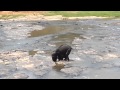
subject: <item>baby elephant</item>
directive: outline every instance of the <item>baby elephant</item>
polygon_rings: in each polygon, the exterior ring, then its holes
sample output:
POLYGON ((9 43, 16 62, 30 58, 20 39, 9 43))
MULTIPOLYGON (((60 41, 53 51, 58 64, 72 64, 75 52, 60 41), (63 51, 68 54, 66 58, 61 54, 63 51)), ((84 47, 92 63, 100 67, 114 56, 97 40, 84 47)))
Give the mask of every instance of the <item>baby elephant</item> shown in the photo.
POLYGON ((56 49, 52 55, 52 59, 55 63, 56 62, 58 58, 59 62, 61 60, 68 60, 69 62, 69 57, 68 56, 70 53, 72 48, 70 47, 72 46, 66 45, 61 45, 61 46, 57 48, 59 49, 56 49))

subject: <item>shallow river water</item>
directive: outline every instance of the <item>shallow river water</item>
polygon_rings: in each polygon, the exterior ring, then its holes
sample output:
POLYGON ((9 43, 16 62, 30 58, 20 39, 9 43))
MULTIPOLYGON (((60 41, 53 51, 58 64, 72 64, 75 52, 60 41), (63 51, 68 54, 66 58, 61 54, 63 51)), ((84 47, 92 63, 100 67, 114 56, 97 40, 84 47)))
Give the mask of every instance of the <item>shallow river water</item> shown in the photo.
POLYGON ((0 78, 3 79, 95 79, 120 78, 120 19, 88 19, 80 20, 76 19, 78 20, 71 20, 49 21, 6 21, 0 21, 0 78), (57 65, 53 62, 51 58, 51 54, 55 49, 61 45, 62 44, 67 44, 71 46, 73 48, 69 56, 70 60, 69 62, 61 62, 64 64, 59 64, 57 65))

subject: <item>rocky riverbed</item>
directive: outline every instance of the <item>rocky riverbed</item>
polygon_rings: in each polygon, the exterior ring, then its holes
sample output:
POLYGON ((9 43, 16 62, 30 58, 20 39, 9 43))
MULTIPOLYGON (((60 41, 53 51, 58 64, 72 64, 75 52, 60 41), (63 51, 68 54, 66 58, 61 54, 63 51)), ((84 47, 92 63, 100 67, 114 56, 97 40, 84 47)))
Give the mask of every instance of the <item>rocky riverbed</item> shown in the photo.
POLYGON ((58 79, 89 79, 94 78, 92 79, 99 78, 120 78, 120 44, 120 20, 118 19, 103 19, 96 18, 92 19, 75 19, 71 20, 67 19, 59 20, 43 20, 45 19, 39 20, 1 20, 0 23, 0 78, 3 79, 58 79), (52 51, 56 49, 60 44, 67 44, 71 45, 73 49, 69 56, 71 61, 67 62, 61 62, 64 64, 58 65, 57 65, 52 61, 51 56, 52 51))

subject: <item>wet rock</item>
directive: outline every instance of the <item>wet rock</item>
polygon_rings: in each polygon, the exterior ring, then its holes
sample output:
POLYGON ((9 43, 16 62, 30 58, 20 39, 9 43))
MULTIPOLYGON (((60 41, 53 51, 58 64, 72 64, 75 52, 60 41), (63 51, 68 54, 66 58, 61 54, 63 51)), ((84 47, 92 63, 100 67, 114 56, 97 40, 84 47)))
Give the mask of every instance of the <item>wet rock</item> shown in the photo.
POLYGON ((53 69, 57 70, 58 71, 59 71, 65 67, 65 64, 63 63, 58 63, 58 61, 54 67, 53 65, 53 69))
POLYGON ((113 66, 116 67, 120 67, 120 62, 119 58, 115 60, 114 59, 113 66))
POLYGON ((13 75, 15 79, 27 79, 29 76, 24 73, 17 73, 13 75))
POLYGON ((104 68, 112 68, 114 66, 111 64, 105 64, 101 67, 104 68))
POLYGON ((78 44, 82 42, 82 39, 81 39, 77 37, 76 36, 72 43, 73 44, 78 44))
POLYGON ((58 66, 65 66, 65 63, 67 62, 63 61, 59 61, 54 63, 58 66))
POLYGON ((65 68, 61 69, 61 72, 63 72, 68 75, 74 76, 78 76, 83 70, 82 68, 76 67, 71 67, 69 68, 65 68))
POLYGON ((77 23, 75 23, 75 25, 80 25, 77 23))
POLYGON ((33 71, 36 76, 40 76, 41 77, 48 73, 50 69, 50 67, 49 67, 45 64, 41 63, 41 64, 36 66, 33 70, 33 71))
POLYGON ((1 69, 0 72, 0 78, 2 78, 10 74, 9 70, 7 69, 1 69))
POLYGON ((0 59, 0 64, 3 63, 3 60, 0 59))
POLYGON ((7 61, 3 63, 6 65, 8 65, 12 63, 8 61, 7 61))
POLYGON ((34 73, 37 77, 38 75, 40 79, 42 77, 44 76, 48 73, 50 69, 36 69, 35 71, 34 69, 34 73))
POLYGON ((40 50, 36 53, 41 54, 46 52, 44 51, 40 51, 40 50))
POLYGON ((39 70, 35 72, 35 75, 40 76, 42 76, 46 74, 47 72, 48 71, 44 70, 39 71, 39 70))
POLYGON ((110 60, 116 58, 120 57, 119 56, 119 55, 113 53, 110 53, 106 54, 102 57, 107 60, 107 59, 110 60))
POLYGON ((13 61, 18 59, 22 57, 25 57, 27 53, 28 56, 28 53, 27 52, 17 51, 11 51, 9 52, 5 52, 0 55, 0 58, 4 61, 13 61))
POLYGON ((42 22, 37 22, 40 23, 42 22))
POLYGON ((25 68, 29 70, 33 68, 34 68, 34 64, 33 63, 29 58, 29 56, 27 56, 22 58, 21 58, 15 61, 16 65, 16 67, 20 69, 21 68, 25 68))

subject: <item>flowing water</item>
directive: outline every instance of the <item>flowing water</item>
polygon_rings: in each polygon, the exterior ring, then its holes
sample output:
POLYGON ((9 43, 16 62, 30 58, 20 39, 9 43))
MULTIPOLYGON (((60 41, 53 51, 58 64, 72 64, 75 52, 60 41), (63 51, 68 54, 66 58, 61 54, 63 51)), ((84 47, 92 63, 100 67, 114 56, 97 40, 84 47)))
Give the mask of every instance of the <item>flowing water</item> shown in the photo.
POLYGON ((120 78, 120 24, 120 20, 118 19, 86 19, 82 20, 72 20, 50 21, 0 21, 0 78, 3 79, 7 79, 5 78, 12 79, 18 79, 23 78, 28 79, 32 78, 33 79, 94 79, 99 78, 97 79, 116 78, 120 78), (58 64, 55 64, 52 60, 51 55, 54 50, 62 44, 67 44, 71 46, 73 48, 69 56, 70 60, 69 62, 65 61, 58 64))

